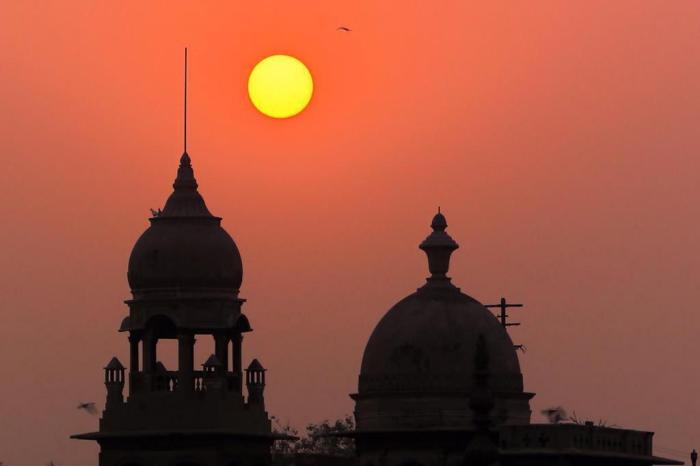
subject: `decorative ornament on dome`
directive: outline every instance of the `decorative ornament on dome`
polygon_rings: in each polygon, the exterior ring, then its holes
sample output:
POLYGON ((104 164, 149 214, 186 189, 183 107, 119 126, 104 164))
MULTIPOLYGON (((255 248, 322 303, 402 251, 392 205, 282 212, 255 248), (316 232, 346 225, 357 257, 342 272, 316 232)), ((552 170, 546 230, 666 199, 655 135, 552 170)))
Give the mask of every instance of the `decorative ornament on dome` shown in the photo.
POLYGON ((450 282, 450 278, 446 275, 449 269, 449 263, 452 252, 460 247, 445 231, 448 225, 445 217, 438 207, 438 212, 433 218, 431 224, 433 231, 419 246, 426 254, 428 258, 429 270, 432 276, 428 278, 428 285, 441 286, 453 286, 450 282))
POLYGON ((448 227, 447 222, 445 216, 441 213, 441 209, 442 208, 438 207, 438 212, 433 218, 431 223, 431 227, 434 230, 444 231, 448 227))
POLYGON ((157 217, 213 217, 209 211, 204 200, 197 189, 198 185, 195 178, 190 157, 186 151, 181 156, 176 178, 173 184, 174 191, 166 202, 165 206, 157 217))
POLYGON ((198 186, 197 182, 196 182, 191 164, 191 159, 187 152, 183 152, 181 157, 176 179, 173 185, 173 189, 192 189, 196 190, 198 186))

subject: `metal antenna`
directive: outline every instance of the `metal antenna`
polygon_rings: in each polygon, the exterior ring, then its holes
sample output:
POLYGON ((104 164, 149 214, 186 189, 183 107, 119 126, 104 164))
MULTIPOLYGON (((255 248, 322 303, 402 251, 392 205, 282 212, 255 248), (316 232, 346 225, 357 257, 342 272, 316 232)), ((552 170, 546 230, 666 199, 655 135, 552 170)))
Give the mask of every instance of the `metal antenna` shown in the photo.
POLYGON ((184 152, 187 153, 187 80, 188 62, 187 49, 185 46, 184 53, 184 136, 183 134, 184 142, 184 152))
MULTIPOLYGON (((506 312, 507 308, 523 307, 523 304, 517 304, 507 303, 506 299, 502 297, 499 304, 493 304, 485 305, 486 308, 500 308, 500 314, 498 317, 502 326, 506 329, 510 326, 519 326, 520 323, 507 322, 508 315, 506 312)), ((517 349, 522 349, 524 345, 513 345, 517 349)))

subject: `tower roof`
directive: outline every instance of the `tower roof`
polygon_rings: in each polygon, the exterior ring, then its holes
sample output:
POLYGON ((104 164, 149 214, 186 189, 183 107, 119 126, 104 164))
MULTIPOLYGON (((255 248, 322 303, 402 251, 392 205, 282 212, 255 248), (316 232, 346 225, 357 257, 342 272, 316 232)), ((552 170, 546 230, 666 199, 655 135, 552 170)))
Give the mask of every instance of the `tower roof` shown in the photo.
POLYGON ((120 370, 125 368, 122 364, 118 359, 117 357, 113 357, 109 362, 104 368, 105 369, 115 369, 120 370))
POLYGON ((208 358, 202 365, 204 367, 221 367, 224 365, 223 364, 220 360, 215 354, 211 354, 208 358))
POLYGON ((247 369, 247 371, 266 371, 258 359, 253 359, 249 365, 247 369))
POLYGON ((135 297, 140 293, 150 293, 171 290, 186 290, 190 292, 207 293, 213 290, 237 294, 242 282, 242 264, 240 254, 234 241, 220 225, 220 218, 212 215, 199 191, 189 155, 185 151, 181 158, 172 192, 163 209, 156 211, 150 221, 151 225, 136 242, 129 259, 128 280, 135 297))
POLYGON ((198 191, 198 185, 194 175, 190 157, 186 151, 181 156, 176 178, 173 184, 174 191, 167 200, 164 209, 156 216, 161 217, 213 217, 206 205, 204 200, 198 191))

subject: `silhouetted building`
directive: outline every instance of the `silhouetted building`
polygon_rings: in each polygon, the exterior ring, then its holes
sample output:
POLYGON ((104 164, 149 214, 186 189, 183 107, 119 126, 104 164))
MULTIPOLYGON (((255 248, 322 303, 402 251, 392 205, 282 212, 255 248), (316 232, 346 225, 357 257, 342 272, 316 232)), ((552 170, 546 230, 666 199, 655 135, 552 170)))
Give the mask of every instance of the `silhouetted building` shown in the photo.
POLYGON ((682 462, 654 456, 652 445, 653 432, 648 432, 594 425, 591 421, 584 424, 563 423, 559 424, 534 424, 522 426, 503 426, 499 429, 500 455, 500 463, 504 466, 601 466, 614 465, 618 466, 667 465, 680 465, 682 462))
POLYGON ((370 337, 362 360, 358 392, 350 396, 355 400, 356 430, 349 435, 355 438, 360 466, 484 466, 499 464, 511 466, 562 465, 626 465, 683 464, 652 455, 652 433, 575 424, 531 425, 529 401, 534 394, 525 392, 516 349, 501 322, 483 305, 457 288, 447 276, 451 254, 459 246, 446 232, 446 218, 439 211, 430 224, 433 231, 419 246, 427 255, 431 275, 423 286, 390 309, 379 322, 370 337))
MULTIPOLYGON (((105 367, 106 402, 98 431, 73 437, 96 441, 100 444, 99 466, 265 466, 271 463, 270 448, 274 440, 285 437, 273 433, 264 402, 266 370, 256 358, 243 371, 242 335, 252 329, 241 309, 242 262, 236 244, 220 225, 221 219, 210 214, 198 190, 188 154, 183 153, 173 191, 162 210, 154 211, 150 226, 136 242, 129 261, 128 278, 133 298, 126 302, 130 309, 119 330, 129 334, 130 349, 129 372, 115 356, 105 367), (167 339, 178 340, 178 368, 170 371, 158 358, 158 341, 167 339), (215 351, 195 371, 194 348, 196 338, 213 337, 215 351)), ((459 246, 446 232, 447 220, 439 211, 432 221, 432 232, 419 246, 427 255, 430 274, 425 284, 391 308, 374 329, 363 356, 355 409, 356 430, 332 435, 354 437, 358 458, 305 454, 276 458, 278 465, 440 466, 639 466, 683 463, 653 456, 652 433, 584 424, 530 424, 532 393, 525 392, 517 352, 504 326, 485 306, 459 290, 447 275, 451 255, 459 246)))
POLYGON ((358 393, 351 396, 355 399, 356 435, 357 448, 363 465, 396 465, 408 462, 424 464, 458 464, 464 457, 466 441, 475 429, 473 408, 469 403, 476 389, 475 370, 475 352, 480 336, 490 357, 489 374, 486 386, 493 395, 493 424, 529 424, 531 414, 529 403, 532 394, 523 391, 523 380, 515 348, 508 334, 489 310, 455 286, 447 276, 451 254, 459 246, 445 231, 447 224, 444 216, 439 212, 432 221, 432 232, 419 246, 427 255, 431 275, 423 286, 390 309, 377 325, 369 339, 362 361, 358 393))
POLYGON ((264 404, 265 370, 257 359, 253 360, 244 373, 242 358, 242 334, 252 331, 248 319, 240 310, 244 301, 239 295, 243 272, 240 254, 234 241, 220 225, 221 219, 211 214, 198 190, 188 154, 183 153, 173 190, 162 210, 155 211, 150 226, 136 242, 129 261, 128 278, 133 298, 128 301, 129 313, 118 330, 128 332, 130 347, 129 373, 116 357, 105 368, 107 399, 98 432, 77 435, 73 438, 98 441, 100 449, 99 466, 258 466, 270 463, 270 447, 274 438, 264 404), (178 370, 169 370, 158 358, 158 341, 172 338, 178 342, 178 370), (195 370, 194 347, 196 338, 213 337, 216 351, 202 365, 202 370, 195 370), (128 379, 128 397, 124 398, 124 386, 128 379))

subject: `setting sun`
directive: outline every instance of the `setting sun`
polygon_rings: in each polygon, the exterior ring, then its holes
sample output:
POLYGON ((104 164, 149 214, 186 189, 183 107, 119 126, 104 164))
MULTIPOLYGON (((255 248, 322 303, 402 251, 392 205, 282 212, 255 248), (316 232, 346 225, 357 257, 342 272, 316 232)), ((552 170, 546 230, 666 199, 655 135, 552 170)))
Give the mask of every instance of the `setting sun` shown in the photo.
POLYGON ((262 113, 273 118, 287 118, 298 114, 308 105, 313 93, 313 79, 307 67, 299 59, 286 55, 272 55, 262 60, 253 68, 248 81, 248 91, 251 102, 262 113))

